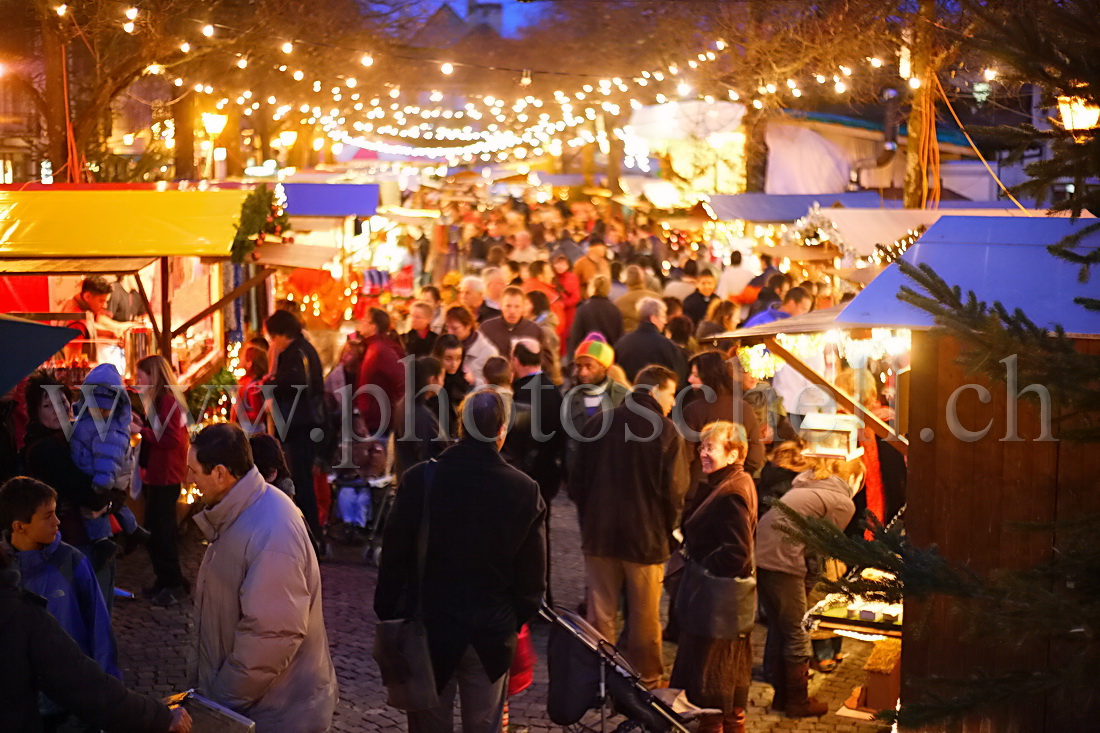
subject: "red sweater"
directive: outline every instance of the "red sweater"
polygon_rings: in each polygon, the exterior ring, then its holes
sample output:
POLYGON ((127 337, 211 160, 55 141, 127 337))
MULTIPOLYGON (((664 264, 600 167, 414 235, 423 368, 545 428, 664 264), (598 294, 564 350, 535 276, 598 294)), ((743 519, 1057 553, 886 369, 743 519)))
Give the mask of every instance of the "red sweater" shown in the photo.
MULTIPOLYGON (((389 400, 390 423, 392 423, 393 410, 404 394, 405 384, 405 374, 403 366, 399 360, 405 356, 402 348, 386 337, 376 335, 365 340, 366 349, 355 388, 357 392, 366 385, 376 385, 386 394, 389 400)), ((356 399, 356 407, 366 426, 367 430, 373 433, 380 427, 381 417, 381 410, 376 398, 368 392, 362 392, 356 399)))
POLYGON ((142 474, 143 484, 165 486, 180 484, 185 480, 187 469, 187 456, 190 445, 184 414, 185 409, 178 404, 174 397, 169 394, 162 394, 158 399, 156 405, 156 425, 151 415, 142 430, 142 451, 144 455, 142 474))

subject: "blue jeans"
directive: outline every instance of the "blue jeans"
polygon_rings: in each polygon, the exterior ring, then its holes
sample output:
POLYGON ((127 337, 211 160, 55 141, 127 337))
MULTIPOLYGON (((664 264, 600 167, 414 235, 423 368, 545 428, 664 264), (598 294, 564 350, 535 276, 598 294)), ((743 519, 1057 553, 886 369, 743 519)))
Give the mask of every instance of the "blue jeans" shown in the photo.
MULTIPOLYGON (((110 512, 99 517, 93 518, 84 518, 84 527, 90 541, 94 542, 103 539, 108 539, 113 535, 110 522, 110 512)), ((112 512, 118 521, 122 529, 122 533, 128 535, 134 532, 138 525, 135 517, 129 507, 123 506, 112 512)))

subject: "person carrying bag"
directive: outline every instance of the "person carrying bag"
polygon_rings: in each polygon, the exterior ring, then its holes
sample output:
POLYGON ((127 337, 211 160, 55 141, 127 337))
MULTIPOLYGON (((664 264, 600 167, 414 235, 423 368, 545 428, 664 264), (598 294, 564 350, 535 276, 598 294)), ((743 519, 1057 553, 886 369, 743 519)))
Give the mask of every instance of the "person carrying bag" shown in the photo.
POLYGON ((743 733, 752 665, 751 635, 756 607, 756 579, 753 559, 757 508, 755 487, 742 465, 748 448, 743 426, 719 420, 706 425, 701 432, 700 459, 706 478, 696 493, 698 502, 687 510, 682 524, 684 565, 676 600, 680 623, 679 646, 669 686, 684 689, 692 704, 723 711, 700 719, 698 733, 743 733))
POLYGON ((425 467, 425 492, 417 539, 415 600, 408 618, 378 621, 375 628, 374 657, 381 671, 383 682, 388 692, 388 704, 402 711, 412 712, 434 708, 440 704, 423 615, 423 582, 428 543, 429 521, 429 502, 437 462, 432 458, 425 467))

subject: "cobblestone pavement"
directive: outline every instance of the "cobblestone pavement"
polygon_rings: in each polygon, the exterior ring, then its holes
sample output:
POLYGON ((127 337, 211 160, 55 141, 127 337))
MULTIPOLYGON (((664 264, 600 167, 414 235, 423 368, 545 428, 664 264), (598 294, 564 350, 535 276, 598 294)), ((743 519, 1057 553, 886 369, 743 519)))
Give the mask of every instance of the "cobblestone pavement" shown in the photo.
MULTIPOLYGON (((360 561, 358 548, 337 546, 335 559, 322 564, 324 610, 333 660, 339 680, 340 697, 332 731, 406 731, 403 714, 385 705, 385 693, 371 653, 374 622, 372 607, 376 570, 360 561)), ((192 607, 189 601, 171 608, 157 608, 142 600, 119 600, 114 607, 114 621, 121 663, 128 686, 140 692, 160 696, 186 689, 194 658, 192 607)), ((561 496, 554 504, 552 522, 552 586, 555 603, 572 609, 583 599, 583 562, 573 506, 561 496)), ((766 711, 773 692, 768 684, 753 682, 747 730, 755 732, 786 731, 869 733, 883 728, 830 713, 819 719, 792 720, 766 711)), ((538 623, 531 629, 539 659, 532 687, 509 701, 512 727, 525 727, 532 733, 563 730, 549 722, 546 712, 547 684, 545 649, 548 627, 538 623)), ((871 648, 867 643, 845 640, 846 659, 832 675, 816 675, 810 689, 835 712, 863 678, 862 666, 871 648)), ((135 593, 153 580, 145 553, 140 552, 119 561, 119 586, 135 593)), ((186 533, 183 545, 184 573, 193 580, 204 548, 193 525, 186 533)), ((758 626, 753 638, 758 666, 763 648, 764 630, 758 626)), ((669 671, 676 650, 673 644, 664 645, 669 671)), ((599 722, 594 712, 584 722, 599 722)))

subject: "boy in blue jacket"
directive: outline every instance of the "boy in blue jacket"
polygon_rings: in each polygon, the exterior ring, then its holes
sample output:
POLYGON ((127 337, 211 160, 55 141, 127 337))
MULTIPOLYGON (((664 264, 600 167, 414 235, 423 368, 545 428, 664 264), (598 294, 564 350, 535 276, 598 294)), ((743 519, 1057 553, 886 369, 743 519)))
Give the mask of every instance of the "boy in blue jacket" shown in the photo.
MULTIPOLYGON (((74 640, 83 652, 97 662, 107 674, 122 679, 117 665, 115 644, 111 630, 109 613, 89 560, 78 550, 60 540, 56 510, 56 492, 44 483, 27 477, 16 477, 6 482, 0 489, 0 527, 16 558, 23 589, 45 597, 48 611, 74 640)), ((43 716, 59 722, 69 715, 44 697, 39 703, 43 716)))
MULTIPOLYGON (((91 478, 94 491, 112 494, 111 514, 116 518, 122 531, 131 541, 127 543, 129 551, 148 538, 148 532, 139 526, 131 510, 125 506, 125 497, 132 481, 136 459, 136 451, 131 441, 133 416, 131 404, 117 368, 111 364, 100 364, 90 372, 81 389, 81 399, 75 404, 76 416, 70 443, 74 465, 91 478)), ((105 514, 99 516, 84 516, 85 531, 95 547, 97 568, 116 551, 110 540, 113 534, 109 517, 105 514)))

